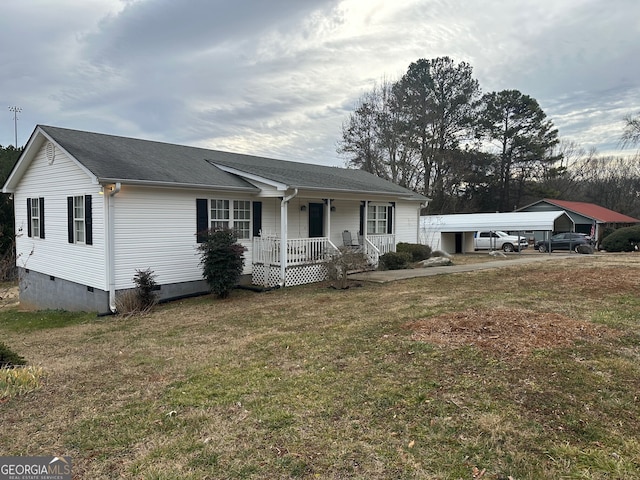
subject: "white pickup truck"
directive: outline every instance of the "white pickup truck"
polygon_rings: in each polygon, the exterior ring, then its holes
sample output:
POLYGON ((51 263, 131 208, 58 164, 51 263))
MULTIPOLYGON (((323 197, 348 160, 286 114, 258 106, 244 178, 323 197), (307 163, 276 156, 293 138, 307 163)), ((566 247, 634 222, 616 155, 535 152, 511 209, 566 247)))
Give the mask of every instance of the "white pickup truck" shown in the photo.
POLYGON ((528 248, 528 240, 523 236, 513 236, 501 231, 476 231, 474 238, 474 244, 475 250, 496 250, 500 249, 506 252, 520 251, 524 249, 528 248))

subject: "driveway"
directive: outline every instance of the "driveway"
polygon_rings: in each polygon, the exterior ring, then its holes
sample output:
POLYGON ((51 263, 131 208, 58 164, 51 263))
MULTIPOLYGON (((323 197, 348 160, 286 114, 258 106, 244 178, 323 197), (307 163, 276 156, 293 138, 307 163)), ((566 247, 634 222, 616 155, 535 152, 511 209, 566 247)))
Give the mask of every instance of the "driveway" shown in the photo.
POLYGON ((446 274, 476 271, 494 268, 506 267, 558 259, 573 258, 578 258, 584 256, 576 253, 558 254, 539 254, 537 251, 536 254, 530 254, 516 255, 487 262, 461 265, 455 265, 409 269, 380 271, 373 271, 350 274, 348 278, 352 280, 365 281, 379 283, 385 283, 398 280, 446 274))

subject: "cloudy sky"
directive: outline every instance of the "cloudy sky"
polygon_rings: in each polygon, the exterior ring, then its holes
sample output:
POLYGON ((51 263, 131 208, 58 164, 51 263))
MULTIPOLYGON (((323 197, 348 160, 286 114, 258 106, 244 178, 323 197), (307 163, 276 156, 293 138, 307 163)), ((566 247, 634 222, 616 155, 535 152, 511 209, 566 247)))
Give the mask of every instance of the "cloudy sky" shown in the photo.
POLYGON ((536 98, 563 138, 606 154, 622 154, 617 145, 624 125, 623 116, 640 112, 640 1, 634 0, 163 0, 0 0, 0 117, 0 146, 14 145, 14 116, 9 107, 18 106, 18 145, 24 145, 37 123, 328 165, 344 165, 344 159, 335 152, 341 128, 359 98, 383 79, 397 80, 414 60, 443 56, 470 63, 483 92, 515 89, 536 98))

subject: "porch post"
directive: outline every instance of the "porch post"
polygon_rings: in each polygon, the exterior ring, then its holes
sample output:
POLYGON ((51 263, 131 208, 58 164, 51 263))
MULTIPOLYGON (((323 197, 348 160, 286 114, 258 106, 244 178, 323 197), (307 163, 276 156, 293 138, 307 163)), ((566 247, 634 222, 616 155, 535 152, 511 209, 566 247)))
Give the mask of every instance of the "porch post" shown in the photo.
POLYGON ((327 231, 326 236, 330 241, 331 235, 331 203, 332 201, 329 197, 327 200, 327 231))
POLYGON ((365 200, 364 212, 363 227, 363 244, 366 245, 368 225, 368 211, 369 201, 365 200))
POLYGON ((281 241, 280 250, 280 286, 284 287, 286 276, 287 247, 287 240, 288 218, 288 202, 283 199, 281 202, 281 226, 280 243, 281 241))
POLYGON ((287 241, 288 219, 288 207, 289 201, 295 197, 298 193, 298 189, 296 188, 293 194, 283 197, 281 201, 281 217, 280 254, 280 286, 284 288, 286 278, 287 256, 287 241))

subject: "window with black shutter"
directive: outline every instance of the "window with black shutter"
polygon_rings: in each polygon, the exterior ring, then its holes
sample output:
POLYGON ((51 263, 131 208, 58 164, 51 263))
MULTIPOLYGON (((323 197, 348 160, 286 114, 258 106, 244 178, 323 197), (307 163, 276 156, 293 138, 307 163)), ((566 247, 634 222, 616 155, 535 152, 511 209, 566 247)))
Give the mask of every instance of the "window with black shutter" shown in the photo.
POLYGON ((29 237, 41 238, 45 239, 44 220, 44 206, 45 202, 43 197, 36 198, 27 198, 27 233, 29 237))
POLYGON ((83 243, 87 245, 92 245, 92 199, 91 195, 67 196, 67 216, 68 238, 68 243, 83 243))

